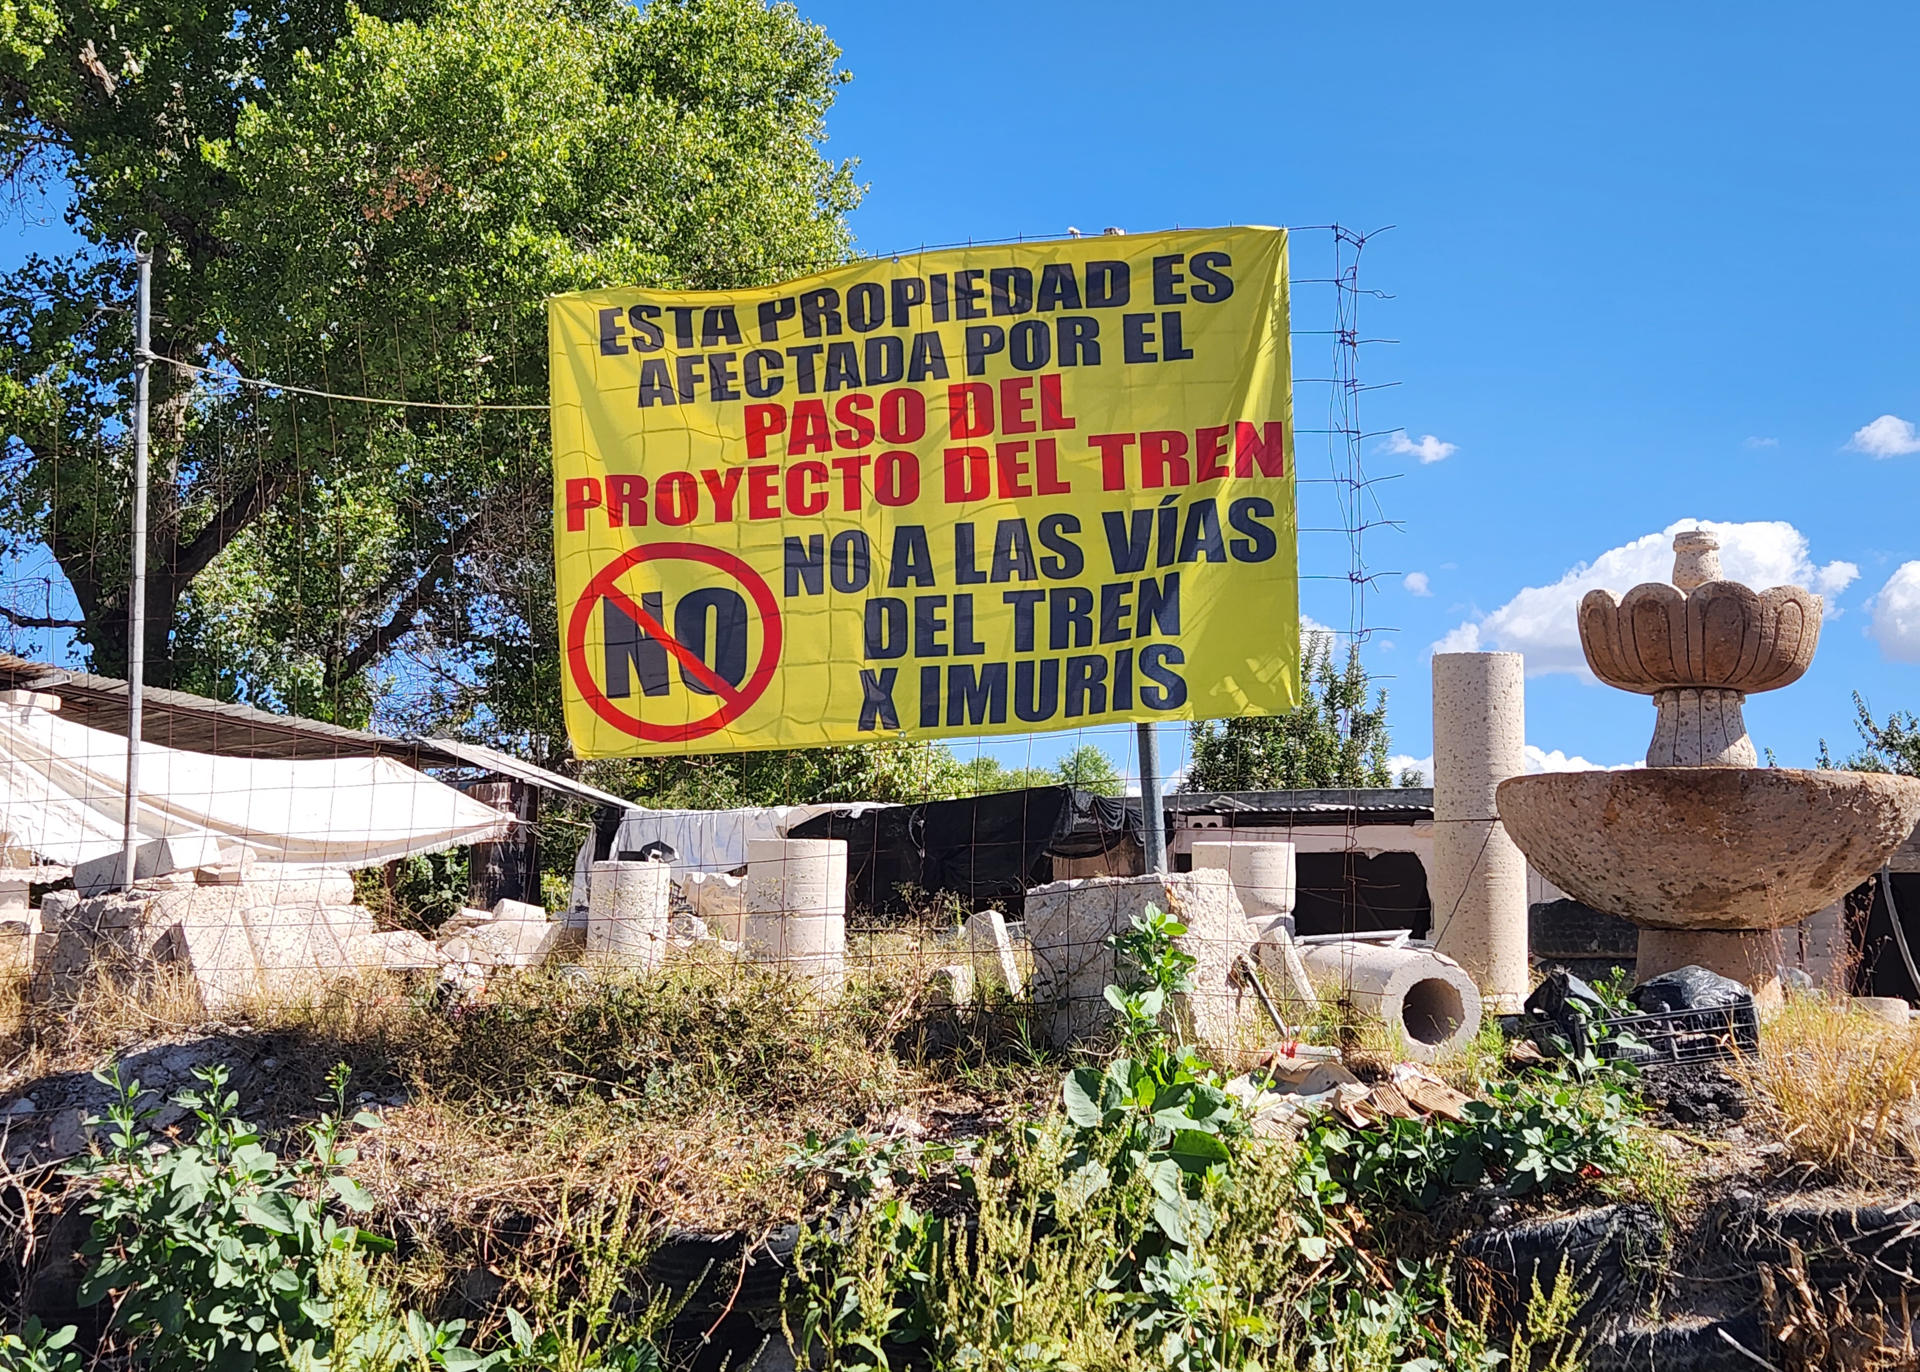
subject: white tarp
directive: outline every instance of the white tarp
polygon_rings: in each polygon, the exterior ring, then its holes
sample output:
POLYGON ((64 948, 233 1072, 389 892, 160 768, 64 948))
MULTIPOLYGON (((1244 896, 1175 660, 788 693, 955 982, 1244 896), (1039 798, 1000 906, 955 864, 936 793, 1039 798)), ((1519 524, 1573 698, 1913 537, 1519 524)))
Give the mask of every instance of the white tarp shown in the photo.
MULTIPOLYGON (((142 839, 205 837, 248 844, 266 861, 358 869, 409 855, 504 837, 511 823, 500 811, 390 759, 287 760, 220 757, 145 743, 141 745, 139 828, 142 839)), ((69 721, 46 709, 0 704, 0 848, 27 849, 44 861, 71 865, 121 852, 124 837, 126 739, 69 721)))
MULTIPOLYGON (((657 841, 673 849, 672 866, 676 885, 689 873, 723 874, 746 865, 748 840, 784 837, 790 827, 825 813, 857 814, 883 806, 875 801, 743 808, 730 810, 664 810, 632 808, 625 813, 611 849, 613 855, 637 852, 657 841)), ((589 872, 596 841, 590 836, 576 857, 573 905, 577 908, 586 905, 589 872)))

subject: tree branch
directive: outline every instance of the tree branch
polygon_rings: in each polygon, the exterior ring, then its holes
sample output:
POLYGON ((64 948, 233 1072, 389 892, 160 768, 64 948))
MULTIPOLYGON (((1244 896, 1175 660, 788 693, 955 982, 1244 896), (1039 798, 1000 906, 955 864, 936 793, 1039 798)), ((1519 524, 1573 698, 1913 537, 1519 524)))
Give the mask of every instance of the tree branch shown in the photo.
POLYGON ((336 682, 349 680, 377 660, 412 629, 414 618, 440 596, 445 579, 454 569, 459 557, 480 531, 484 517, 477 513, 450 533, 442 549, 431 558, 417 580, 400 598, 389 617, 349 651, 335 675, 336 682))
POLYGON ((175 552, 169 567, 171 588, 176 598, 197 575, 206 568, 233 539, 276 502, 285 492, 291 481, 290 473, 285 468, 262 472, 216 514, 191 541, 175 552))
POLYGON ((17 627, 25 629, 82 629, 86 627, 86 621, 38 616, 26 615, 12 609, 4 604, 0 604, 0 615, 17 627))

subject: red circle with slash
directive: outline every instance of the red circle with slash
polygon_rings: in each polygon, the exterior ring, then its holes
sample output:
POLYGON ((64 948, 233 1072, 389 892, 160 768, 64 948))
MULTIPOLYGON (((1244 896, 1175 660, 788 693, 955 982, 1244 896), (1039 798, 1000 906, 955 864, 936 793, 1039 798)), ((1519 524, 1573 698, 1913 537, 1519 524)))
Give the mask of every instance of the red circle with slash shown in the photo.
POLYGON ((567 665, 586 703, 600 719, 629 735, 650 742, 681 742, 706 737, 736 720, 763 695, 778 666, 782 642, 782 623, 778 601, 763 577, 734 553, 696 543, 651 543, 631 549, 597 573, 579 596, 569 616, 566 640, 567 665), (679 642, 631 596, 622 591, 616 582, 629 571, 648 562, 688 561, 706 564, 739 583, 761 619, 762 641, 759 658, 743 683, 736 687, 708 666, 700 656, 679 642), (594 679, 585 646, 593 612, 602 600, 610 600, 667 651, 685 673, 721 700, 720 709, 701 719, 672 725, 651 724, 613 703, 594 679))

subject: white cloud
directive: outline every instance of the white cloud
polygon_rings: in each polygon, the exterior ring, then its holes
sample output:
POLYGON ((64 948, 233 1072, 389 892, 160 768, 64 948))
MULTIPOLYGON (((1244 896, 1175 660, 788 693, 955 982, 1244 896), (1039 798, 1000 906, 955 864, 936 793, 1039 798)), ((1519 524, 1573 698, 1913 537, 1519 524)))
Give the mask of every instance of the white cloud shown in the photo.
POLYGON ((1909 561, 1898 567, 1870 603, 1872 617, 1869 634, 1879 643, 1883 656, 1892 661, 1920 662, 1920 562, 1909 561))
POLYGON ((1469 621, 1457 626, 1432 645, 1432 652, 1437 653, 1474 652, 1480 651, 1481 642, 1479 625, 1469 621))
POLYGON ((1576 614, 1579 601, 1591 589, 1604 588, 1619 594, 1642 582, 1667 580, 1672 573, 1672 535, 1697 526, 1719 536, 1724 575, 1759 589, 1786 584, 1800 585, 1832 598, 1858 578, 1858 566, 1844 561, 1814 564, 1806 536, 1782 520, 1738 523, 1683 519, 1575 566, 1550 585, 1527 587, 1488 615, 1462 623, 1433 645, 1435 653, 1493 649, 1524 652, 1529 675, 1559 672, 1585 675, 1587 670, 1579 643, 1576 614))
POLYGON ((1422 464, 1431 464, 1444 460, 1458 451, 1458 445, 1443 441, 1431 434, 1423 435, 1417 442, 1410 439, 1404 431, 1395 433, 1388 441, 1385 451, 1392 454, 1416 456, 1422 464))
POLYGON ((1752 449, 1769 448, 1779 447, 1779 439, 1775 437, 1766 437, 1750 436, 1744 440, 1744 446, 1752 449))
MULTIPOLYGON (((1642 761, 1618 764, 1595 763, 1581 756, 1570 756, 1560 750, 1547 751, 1529 743, 1525 748, 1525 772, 1529 775, 1553 772, 1568 772, 1598 770, 1621 770, 1643 766, 1642 761)), ((1388 765, 1397 782, 1403 771, 1410 769, 1420 773, 1422 785, 1431 785, 1434 771, 1433 756, 1418 758, 1408 755, 1396 755, 1389 758, 1388 765)))
POLYGON ((1403 578, 1403 584, 1408 593, 1417 597, 1427 597, 1432 595, 1428 574, 1420 571, 1414 571, 1406 574, 1403 578))
POLYGON ((1855 432, 1847 445, 1850 449, 1881 459, 1920 452, 1920 436, 1914 423, 1890 414, 1883 414, 1855 432))
POLYGON ((1524 745, 1527 775, 1534 774, 1599 770, 1617 771, 1644 766, 1643 760, 1615 764, 1595 763, 1579 755, 1570 756, 1560 750, 1545 751, 1534 745, 1524 745))

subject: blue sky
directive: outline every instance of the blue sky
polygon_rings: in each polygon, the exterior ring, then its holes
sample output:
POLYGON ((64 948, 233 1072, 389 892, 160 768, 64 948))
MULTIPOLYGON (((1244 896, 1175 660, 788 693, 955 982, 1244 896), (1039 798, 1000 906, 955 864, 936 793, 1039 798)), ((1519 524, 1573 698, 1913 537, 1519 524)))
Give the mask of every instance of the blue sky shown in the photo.
MULTIPOLYGON (((830 118, 831 153, 858 158, 871 191, 854 224, 865 250, 976 238, 1235 222, 1394 228, 1367 247, 1363 282, 1394 297, 1366 305, 1366 332, 1401 340, 1362 359, 1366 379, 1400 384, 1366 396, 1365 426, 1407 433, 1365 445, 1386 515, 1405 524, 1365 535, 1366 562, 1382 575, 1364 603, 1368 665, 1390 689, 1396 753, 1430 755, 1429 650, 1440 640, 1528 652, 1530 744, 1606 764, 1640 759, 1653 721, 1648 704, 1581 679, 1566 577, 1591 562, 1617 591, 1666 564, 1652 536, 1690 518, 1731 523, 1729 572, 1790 575, 1828 592, 1829 617, 1816 663, 1802 683, 1748 704, 1754 737, 1787 764, 1810 765, 1823 734, 1842 752, 1853 745, 1851 690, 1882 711, 1920 702, 1920 442, 1906 422, 1920 420, 1920 165, 1911 91, 1920 9, 1890 5, 1367 6, 808 2, 855 73, 830 118)), ((1121 754, 1126 730, 989 744, 1007 762, 1044 761, 1088 737, 1121 754)), ((1307 582, 1306 609, 1341 628, 1354 614, 1342 583, 1307 582)), ((1345 540, 1302 539, 1304 574, 1343 571, 1345 540)), ((1327 296, 1301 288, 1295 328, 1326 327, 1327 296)), ((2 261, 58 234, 16 227, 2 261)), ((1299 374, 1325 375, 1317 340, 1303 340, 1299 374)), ((1296 270, 1325 245, 1301 238, 1296 270)), ((1303 472, 1327 459, 1303 439, 1303 472)), ((1177 766, 1181 733, 1162 745, 1177 766)))
MULTIPOLYGON (((1920 566, 1881 592, 1920 548, 1920 439, 1885 422, 1854 450, 1852 436, 1884 415, 1920 421, 1920 149, 1911 91, 1920 9, 1891 5, 1413 6, 815 3, 802 7, 841 44, 854 78, 831 117, 832 152, 858 158, 871 191, 854 224, 866 249, 975 237, 1227 222, 1396 226, 1366 248, 1363 282, 1395 296, 1366 308, 1367 331, 1402 341, 1364 357, 1366 378, 1401 383, 1365 399, 1367 428, 1404 428, 1437 462, 1373 439, 1365 454, 1386 511, 1405 526, 1365 536, 1368 566, 1425 578, 1383 577, 1365 603, 1365 623, 1382 627, 1365 656, 1389 687, 1396 753, 1430 755, 1430 646, 1474 624, 1481 646, 1527 651, 1529 744, 1607 764, 1639 760, 1652 728, 1651 706, 1563 669, 1579 662, 1570 613, 1578 587, 1509 602, 1686 518, 1779 526, 1739 531, 1727 570, 1788 568, 1828 593, 1829 617, 1814 667, 1799 684, 1748 704, 1754 738, 1787 765, 1810 765, 1824 734, 1840 752, 1853 746, 1852 689, 1880 711, 1919 703, 1920 658, 1920 566), (1534 606, 1569 610, 1559 627, 1529 618, 1534 606)), ((1350 622, 1344 586, 1307 583, 1307 611, 1338 628, 1350 622)), ((1343 569, 1345 548, 1304 538, 1302 573, 1343 569)), ((1671 562, 1644 547, 1601 564, 1623 573, 1671 562)), ((1294 327, 1319 327, 1326 302, 1301 291, 1294 327)), ((1323 376, 1305 339, 1297 371, 1323 376)))

